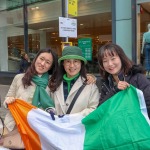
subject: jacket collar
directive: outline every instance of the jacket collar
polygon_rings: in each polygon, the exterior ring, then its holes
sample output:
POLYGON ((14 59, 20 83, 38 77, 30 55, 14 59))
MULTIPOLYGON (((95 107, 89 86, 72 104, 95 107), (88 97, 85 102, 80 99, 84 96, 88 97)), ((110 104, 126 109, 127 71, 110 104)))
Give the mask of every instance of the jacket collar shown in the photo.
POLYGON ((69 103, 69 105, 72 100, 74 96, 77 91, 83 84, 83 83, 85 80, 80 77, 82 76, 79 76, 79 77, 74 84, 70 91, 66 100, 65 102, 64 98, 63 87, 63 81, 61 84, 58 89, 57 88, 56 94, 58 101, 59 102, 61 107, 64 114, 66 113, 65 107, 62 106, 66 106, 66 103, 69 103))

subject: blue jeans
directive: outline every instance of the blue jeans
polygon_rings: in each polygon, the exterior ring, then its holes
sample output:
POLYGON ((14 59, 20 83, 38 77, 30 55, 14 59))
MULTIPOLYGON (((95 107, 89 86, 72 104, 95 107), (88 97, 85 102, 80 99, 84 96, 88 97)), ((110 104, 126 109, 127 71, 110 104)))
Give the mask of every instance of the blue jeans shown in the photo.
POLYGON ((145 56, 145 65, 146 71, 150 71, 150 44, 145 44, 144 48, 145 56))

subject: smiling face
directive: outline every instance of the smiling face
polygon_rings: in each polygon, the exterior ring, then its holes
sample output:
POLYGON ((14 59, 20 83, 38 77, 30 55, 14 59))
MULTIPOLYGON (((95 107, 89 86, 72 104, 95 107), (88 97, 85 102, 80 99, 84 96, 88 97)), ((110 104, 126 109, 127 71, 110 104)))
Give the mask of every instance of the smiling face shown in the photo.
POLYGON ((37 58, 35 62, 35 70, 37 71, 38 75, 42 75, 42 74, 47 72, 51 67, 53 63, 53 57, 51 53, 43 52, 45 53, 41 53, 37 58))
POLYGON ((112 76, 116 75, 121 71, 122 65, 120 57, 114 52, 113 51, 113 55, 106 51, 102 61, 103 65, 104 68, 106 72, 109 72, 107 73, 114 75, 112 76))
POLYGON ((68 78, 72 78, 73 77, 79 73, 81 69, 81 61, 77 59, 68 59, 64 60, 64 63, 63 63, 65 71, 66 71, 67 75, 68 78))

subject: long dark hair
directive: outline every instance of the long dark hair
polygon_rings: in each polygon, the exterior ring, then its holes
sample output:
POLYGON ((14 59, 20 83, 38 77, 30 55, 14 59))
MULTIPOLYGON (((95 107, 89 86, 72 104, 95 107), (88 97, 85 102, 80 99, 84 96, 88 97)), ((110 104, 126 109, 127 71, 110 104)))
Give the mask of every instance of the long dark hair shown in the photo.
POLYGON ((103 59, 107 52, 110 56, 114 56, 115 54, 119 56, 122 64, 122 68, 121 68, 124 74, 128 74, 133 65, 133 63, 126 55, 121 47, 115 44, 111 43, 108 43, 104 45, 99 49, 98 53, 98 57, 97 55, 98 59, 99 67, 100 75, 104 78, 106 79, 108 77, 109 73, 106 72, 103 66, 103 59))
MULTIPOLYGON (((52 92, 55 92, 60 85, 63 80, 63 76, 66 72, 63 65, 64 61, 62 60, 60 63, 58 69, 59 67, 57 74, 55 78, 55 82, 50 82, 50 86, 51 84, 50 88, 52 92)), ((81 61, 81 68, 80 72, 81 78, 82 78, 86 79, 84 80, 87 81, 87 77, 86 76, 87 72, 86 67, 83 61, 81 61)))
POLYGON ((58 57, 57 55, 52 49, 48 48, 46 49, 42 49, 39 51, 38 52, 32 63, 27 70, 22 80, 22 82, 25 88, 26 87, 27 87, 31 85, 31 81, 33 76, 37 74, 37 71, 35 69, 35 63, 37 59, 41 53, 51 53, 53 58, 53 62, 51 67, 50 70, 48 70, 49 75, 51 75, 51 79, 49 80, 54 80, 55 77, 57 73, 58 63, 58 57))

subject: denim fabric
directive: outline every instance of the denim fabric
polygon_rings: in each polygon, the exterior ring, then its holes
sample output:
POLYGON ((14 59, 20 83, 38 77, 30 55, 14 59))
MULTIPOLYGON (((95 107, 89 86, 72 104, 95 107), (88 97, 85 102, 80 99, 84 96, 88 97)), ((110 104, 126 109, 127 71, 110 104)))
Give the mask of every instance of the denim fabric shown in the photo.
POLYGON ((144 48, 145 56, 145 67, 147 71, 150 71, 150 44, 145 44, 144 48))

